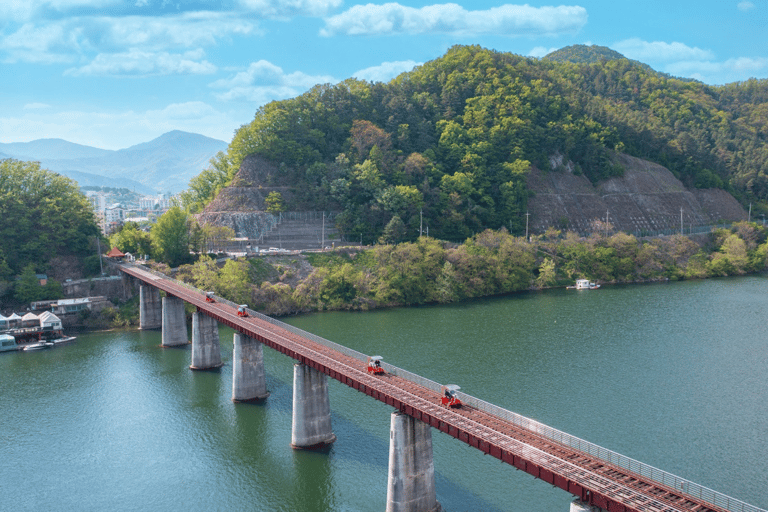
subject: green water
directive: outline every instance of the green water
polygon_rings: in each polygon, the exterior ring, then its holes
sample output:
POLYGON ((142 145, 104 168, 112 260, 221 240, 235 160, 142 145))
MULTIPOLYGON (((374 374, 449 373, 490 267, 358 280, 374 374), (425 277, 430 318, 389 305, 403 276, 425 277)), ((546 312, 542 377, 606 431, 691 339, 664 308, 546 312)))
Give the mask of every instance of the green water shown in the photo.
MULTIPOLYGON (((449 305, 359 313, 325 313, 287 319, 289 323, 360 351, 383 355, 386 361, 439 382, 460 384, 465 392, 646 463, 768 510, 768 408, 765 401, 768 382, 768 277, 751 277, 639 286, 607 287, 594 291, 557 290, 449 305)), ((262 405, 231 403, 232 331, 221 328, 223 368, 215 372, 190 372, 190 349, 161 349, 159 332, 129 331, 78 335, 77 343, 44 351, 0 354, 0 510, 148 510, 383 511, 385 507, 390 408, 332 380, 330 388, 334 430, 338 440, 327 454, 290 450, 292 361, 266 348, 264 352, 270 398, 262 405)), ((435 431, 433 437, 438 500, 447 511, 567 511, 572 496, 435 431)))

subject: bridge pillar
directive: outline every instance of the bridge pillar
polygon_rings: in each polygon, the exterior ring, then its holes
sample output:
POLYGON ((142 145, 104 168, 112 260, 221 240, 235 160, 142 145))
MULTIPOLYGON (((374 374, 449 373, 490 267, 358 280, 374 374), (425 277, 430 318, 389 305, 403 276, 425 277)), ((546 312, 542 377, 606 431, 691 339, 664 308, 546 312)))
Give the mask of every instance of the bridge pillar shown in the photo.
POLYGON ((333 443, 337 439, 332 431, 327 376, 312 368, 298 362, 294 367, 292 429, 292 435, 291 446, 295 449, 311 449, 320 448, 333 443))
POLYGON ((396 410, 391 416, 389 459, 386 512, 427 512, 440 511, 441 507, 436 498, 431 430, 429 425, 396 410))
POLYGON ((186 321, 185 310, 185 304, 183 300, 179 298, 171 296, 162 297, 162 337, 161 346, 166 347, 185 345, 189 343, 186 321))
POLYGON ((237 402, 266 399, 269 395, 266 389, 266 383, 263 359, 263 351, 262 344, 257 340, 240 333, 235 333, 233 343, 233 378, 232 401, 237 402))
POLYGON ((584 502, 577 498, 570 504, 570 512, 604 512, 599 507, 590 505, 588 503, 584 502))
POLYGON ((157 329, 161 327, 162 323, 162 312, 160 292, 157 288, 147 285, 140 285, 140 329, 157 329))
POLYGON ((194 370, 204 370, 218 368, 222 366, 219 340, 218 325, 217 321, 210 317, 198 311, 193 313, 192 328, 192 360, 190 368, 194 370))

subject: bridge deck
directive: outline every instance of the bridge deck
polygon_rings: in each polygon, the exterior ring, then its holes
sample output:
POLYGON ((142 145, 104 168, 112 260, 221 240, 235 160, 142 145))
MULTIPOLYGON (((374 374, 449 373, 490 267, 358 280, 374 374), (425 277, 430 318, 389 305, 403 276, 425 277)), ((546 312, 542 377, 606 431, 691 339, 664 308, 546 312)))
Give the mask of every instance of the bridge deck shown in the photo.
MULTIPOLYGON (((218 321, 341 382, 385 403, 515 467, 565 490, 587 502, 608 511, 665 512, 724 512, 729 509, 719 507, 602 460, 594 456, 559 443, 484 411, 467 406, 453 410, 440 405, 440 394, 406 379, 390 374, 375 376, 368 373, 364 362, 256 317, 238 317, 234 307, 221 302, 207 303, 203 294, 138 268, 123 266, 121 271, 194 305, 218 321)), ((748 506, 739 510, 760 510, 748 506)))

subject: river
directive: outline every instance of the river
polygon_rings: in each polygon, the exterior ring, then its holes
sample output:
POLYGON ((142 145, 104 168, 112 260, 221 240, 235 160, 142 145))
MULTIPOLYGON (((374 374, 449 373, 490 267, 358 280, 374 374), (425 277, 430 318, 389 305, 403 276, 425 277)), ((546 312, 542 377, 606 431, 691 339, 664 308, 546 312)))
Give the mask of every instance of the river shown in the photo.
MULTIPOLYGON (((635 286, 608 286, 593 291, 549 290, 448 305, 393 309, 362 313, 331 312, 288 318, 286 322, 367 354, 381 354, 386 361, 439 382, 459 384, 465 392, 633 458, 768 510, 768 342, 768 277, 758 276, 635 286)), ((159 331, 120 331, 79 334, 76 343, 44 351, 0 354, 0 510, 159 511, 263 510, 268 511, 384 511, 386 495, 390 407, 331 380, 332 423, 338 439, 327 454, 291 450, 292 360, 266 348, 264 354, 270 398, 262 405, 231 403, 232 331, 220 329, 224 367, 214 372, 189 371, 190 349, 161 349, 159 331)), ((438 500, 447 512, 472 511, 566 512, 572 496, 433 430, 434 459, 438 500)))

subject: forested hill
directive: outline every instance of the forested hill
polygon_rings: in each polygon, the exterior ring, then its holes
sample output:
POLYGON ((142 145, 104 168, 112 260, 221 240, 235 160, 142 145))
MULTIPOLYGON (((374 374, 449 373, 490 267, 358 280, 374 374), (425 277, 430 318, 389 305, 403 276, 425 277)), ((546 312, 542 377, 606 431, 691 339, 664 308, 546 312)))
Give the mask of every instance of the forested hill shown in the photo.
POLYGON ((226 153, 220 153, 208 169, 192 180, 182 200, 193 211, 201 211, 223 187, 232 181, 246 155, 256 154, 274 163, 277 171, 267 176, 264 186, 292 189, 286 209, 321 209, 341 211, 336 224, 344 232, 376 237, 401 218, 406 239, 417 234, 421 211, 434 236, 458 240, 484 228, 508 227, 514 234, 524 231, 528 192, 526 182, 531 166, 550 172, 552 161, 572 163, 566 167, 595 183, 624 172, 615 153, 624 153, 664 165, 689 188, 725 188, 746 202, 768 202, 768 80, 753 80, 716 87, 667 77, 639 63, 620 58, 580 64, 522 57, 471 46, 455 46, 441 57, 383 84, 350 79, 335 85, 319 85, 297 98, 267 104, 258 110, 252 122, 239 128, 226 153))

